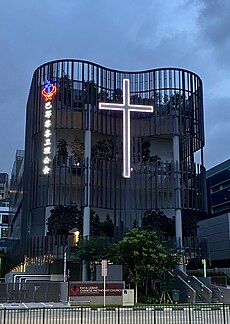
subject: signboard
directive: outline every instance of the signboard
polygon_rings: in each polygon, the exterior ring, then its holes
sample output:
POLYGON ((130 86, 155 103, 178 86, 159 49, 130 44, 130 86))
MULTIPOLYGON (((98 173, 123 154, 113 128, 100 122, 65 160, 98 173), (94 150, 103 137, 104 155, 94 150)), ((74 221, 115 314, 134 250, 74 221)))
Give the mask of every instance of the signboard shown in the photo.
MULTIPOLYGON (((70 286, 70 296, 103 296, 104 294, 104 284, 102 283, 97 283, 91 282, 89 283, 75 283, 77 284, 71 283, 70 286)), ((105 290, 106 296, 122 296, 122 293, 124 286, 123 282, 119 283, 106 283, 106 286, 105 290)))
POLYGON ((102 277, 107 277, 107 260, 102 260, 102 275, 101 273, 102 277))
POLYGON ((42 95, 45 101, 44 121, 43 144, 43 174, 49 174, 50 172, 51 154, 51 150, 52 142, 51 140, 52 136, 51 127, 52 123, 51 121, 53 105, 52 107, 52 101, 53 97, 56 93, 57 89, 56 86, 54 86, 53 82, 49 80, 50 81, 47 81, 42 90, 42 95))

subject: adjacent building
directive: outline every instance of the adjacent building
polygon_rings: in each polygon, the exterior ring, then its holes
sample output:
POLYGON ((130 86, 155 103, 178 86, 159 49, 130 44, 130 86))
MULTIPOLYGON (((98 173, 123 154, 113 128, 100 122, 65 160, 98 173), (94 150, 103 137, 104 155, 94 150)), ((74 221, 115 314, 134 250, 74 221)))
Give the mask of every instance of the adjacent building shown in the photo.
POLYGON ((9 177, 7 173, 0 173, 0 200, 1 200, 5 199, 9 197, 9 191, 8 193, 9 187, 9 177))
MULTIPOLYGON (((146 209, 160 209, 169 217, 175 217, 177 225, 177 240, 182 239, 181 220, 185 214, 191 211, 198 215, 206 211, 205 195, 205 171, 203 159, 204 135, 203 102, 202 82, 199 76, 192 72, 183 69, 173 68, 152 69, 147 71, 131 72, 114 70, 90 62, 79 60, 59 60, 44 64, 36 69, 33 76, 27 105, 23 187, 23 200, 20 200, 20 177, 14 176, 18 194, 13 205, 15 213, 11 220, 10 236, 21 241, 21 261, 24 257, 27 239, 48 234, 46 223, 52 208, 58 205, 76 205, 84 208, 85 221, 90 208, 94 209, 102 219, 108 214, 116 227, 116 237, 122 237, 126 231, 134 226, 142 226, 142 219, 146 209)), ((84 236, 89 236, 86 220, 84 236)))
POLYGON ((200 238, 204 238, 208 240, 209 254, 211 265, 221 267, 230 267, 230 158, 207 171, 207 189, 208 211, 207 218, 199 222, 198 235, 200 238))
POLYGON ((7 244, 8 227, 9 209, 9 177, 7 173, 0 173, 0 250, 5 250, 6 252, 7 244))

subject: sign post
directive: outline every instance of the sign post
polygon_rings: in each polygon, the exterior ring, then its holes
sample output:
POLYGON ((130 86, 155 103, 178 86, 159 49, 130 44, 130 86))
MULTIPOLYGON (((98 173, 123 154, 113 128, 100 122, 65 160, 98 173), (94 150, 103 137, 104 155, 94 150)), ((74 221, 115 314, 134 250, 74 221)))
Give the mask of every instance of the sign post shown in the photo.
POLYGON ((64 257, 64 262, 63 277, 64 277, 63 281, 66 282, 66 277, 67 263, 67 253, 66 248, 65 246, 64 257))
POLYGON ((104 308, 105 306, 105 300, 106 284, 107 268, 107 260, 102 260, 102 272, 101 276, 102 275, 104 279, 104 308))
POLYGON ((202 259, 203 268, 204 272, 204 277, 207 277, 207 272, 206 263, 206 259, 202 259))

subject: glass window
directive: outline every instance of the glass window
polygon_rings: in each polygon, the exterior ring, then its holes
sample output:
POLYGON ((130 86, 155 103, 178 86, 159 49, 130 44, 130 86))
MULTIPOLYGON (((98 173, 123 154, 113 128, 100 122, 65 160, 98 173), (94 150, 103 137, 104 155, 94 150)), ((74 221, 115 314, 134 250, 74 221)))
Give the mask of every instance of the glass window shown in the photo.
POLYGON ((3 214, 2 217, 2 223, 4 224, 8 224, 8 215, 3 214))
POLYGON ((1 238, 7 238, 8 232, 8 228, 2 228, 1 231, 1 238))

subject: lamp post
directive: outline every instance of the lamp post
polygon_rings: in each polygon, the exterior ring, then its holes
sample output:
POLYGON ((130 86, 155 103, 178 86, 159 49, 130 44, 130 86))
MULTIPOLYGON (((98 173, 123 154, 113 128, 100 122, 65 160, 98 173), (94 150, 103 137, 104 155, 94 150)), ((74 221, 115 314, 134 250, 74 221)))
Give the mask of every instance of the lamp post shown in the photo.
POLYGON ((66 278, 67 280, 66 275, 67 261, 67 248, 65 245, 64 249, 65 247, 64 254, 64 267, 63 274, 64 278, 63 281, 66 282, 67 281, 66 278))

